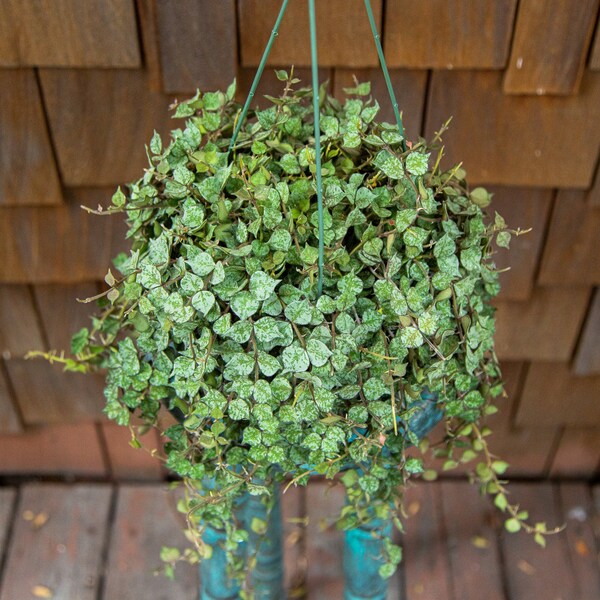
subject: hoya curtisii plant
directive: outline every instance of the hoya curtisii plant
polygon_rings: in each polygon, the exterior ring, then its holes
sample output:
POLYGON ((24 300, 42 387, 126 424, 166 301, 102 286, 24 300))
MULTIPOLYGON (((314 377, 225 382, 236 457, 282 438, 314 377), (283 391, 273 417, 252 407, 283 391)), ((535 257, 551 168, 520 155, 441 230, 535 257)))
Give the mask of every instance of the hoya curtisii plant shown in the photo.
MULTIPOLYGON (((106 214, 123 213, 127 219, 131 251, 114 259, 118 276, 109 271, 92 327, 80 330, 73 338, 72 357, 46 355, 73 371, 106 370, 106 416, 127 427, 134 415, 147 426, 158 427, 163 404, 181 417, 181 422, 164 430, 166 465, 185 482, 189 535, 195 545, 182 556, 172 548, 162 553, 170 567, 182 557, 195 561, 212 553, 201 537, 206 525, 227 530, 226 545, 234 571, 242 578, 244 566, 234 549, 249 536, 245 526, 260 531, 265 523, 243 524, 236 519, 236 504, 245 493, 264 495, 268 503, 273 482, 304 486, 315 473, 344 484, 349 499, 336 522, 343 529, 390 517, 400 530, 403 492, 409 477, 433 477, 420 457, 405 453, 410 444, 424 453, 430 445, 407 426, 425 391, 434 396, 445 421, 445 436, 435 455, 445 457, 444 469, 472 462, 473 476, 506 515, 509 531, 528 530, 543 545, 546 526, 527 523, 527 514, 509 501, 502 475, 508 465, 490 453, 483 418, 495 412, 494 399, 504 393, 494 347, 494 312, 489 300, 500 291, 493 256, 493 245, 508 247, 512 233, 499 215, 489 218, 485 211, 492 197, 483 188, 469 189, 461 166, 442 171, 439 133, 430 143, 420 140, 404 151, 397 126, 377 121, 378 106, 367 82, 346 90, 347 99, 342 103, 320 90, 323 171, 325 264, 322 295, 317 292, 318 225, 311 93, 285 72, 278 72, 286 87, 268 109, 257 111, 243 126, 233 153, 227 150, 240 108, 234 100, 234 84, 225 92, 199 94, 177 105, 174 118, 185 120, 166 143, 155 133, 148 148, 149 167, 127 193, 118 189, 106 214)), ((388 540, 381 576, 391 576, 401 557, 400 548, 388 540)))

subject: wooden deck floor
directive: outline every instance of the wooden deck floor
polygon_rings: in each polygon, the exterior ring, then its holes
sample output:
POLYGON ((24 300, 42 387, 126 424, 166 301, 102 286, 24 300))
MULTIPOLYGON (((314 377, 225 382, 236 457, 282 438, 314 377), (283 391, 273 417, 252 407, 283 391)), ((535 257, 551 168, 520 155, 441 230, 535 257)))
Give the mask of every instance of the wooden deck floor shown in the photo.
MULTIPOLYGON (((389 598, 416 600, 600 600, 600 571, 598 567, 600 490, 581 483, 513 483, 513 498, 529 509, 534 519, 545 519, 549 526, 567 522, 567 530, 549 539, 547 549, 541 550, 526 534, 504 535, 497 512, 465 482, 448 481, 419 485, 409 491, 407 509, 414 516, 407 521, 402 568, 393 579, 389 598)), ((34 483, 0 489, 0 600, 24 600, 42 598, 64 600, 196 600, 198 583, 196 568, 183 566, 174 582, 152 573, 160 565, 159 552, 162 544, 186 546, 181 530, 181 517, 175 510, 173 494, 163 485, 54 484, 34 483)), ((333 600, 342 599, 341 560, 341 534, 332 528, 320 529, 343 499, 336 489, 330 491, 325 482, 316 482, 304 490, 291 490, 284 497, 284 519, 307 513, 309 520, 306 527, 293 523, 286 524, 286 574, 291 598, 307 597, 311 600, 333 600)))

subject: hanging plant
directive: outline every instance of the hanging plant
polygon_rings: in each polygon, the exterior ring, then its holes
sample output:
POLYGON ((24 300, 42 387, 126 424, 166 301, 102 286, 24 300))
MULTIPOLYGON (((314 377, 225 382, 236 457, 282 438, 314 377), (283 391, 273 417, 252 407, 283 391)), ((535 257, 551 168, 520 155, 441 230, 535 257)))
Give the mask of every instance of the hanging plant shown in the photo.
MULTIPOLYGON (((72 340, 73 358, 46 355, 72 371, 106 370, 106 416, 127 427, 133 415, 155 428, 164 404, 182 420, 164 431, 166 466, 185 481, 190 535, 196 546, 184 555, 194 561, 212 553, 201 534, 207 525, 227 532, 226 548, 238 576, 245 567, 233 550, 249 533, 235 518, 236 503, 246 493, 269 497, 273 482, 305 486, 314 473, 344 484, 349 501, 337 519, 342 529, 391 517, 399 528, 403 494, 408 478, 424 473, 423 459, 405 453, 409 444, 426 451, 425 433, 438 419, 444 419, 446 435, 436 454, 446 457, 445 469, 469 461, 482 491, 493 495, 510 531, 526 528, 543 544, 544 524, 528 525, 525 513, 508 501, 502 477, 507 465, 489 453, 482 418, 497 411, 492 401, 503 393, 500 370, 494 352, 494 312, 489 302, 499 290, 492 245, 507 247, 512 233, 499 215, 486 215, 491 196, 483 188, 469 189, 462 167, 441 170, 440 136, 404 147, 397 126, 377 121, 379 105, 371 99, 368 82, 347 90, 343 104, 321 90, 324 268, 321 295, 318 291, 318 222, 311 90, 295 87, 299 80, 280 70, 285 89, 266 110, 258 111, 243 125, 233 154, 227 151, 240 107, 234 100, 234 84, 225 92, 199 94, 177 105, 174 118, 186 120, 165 144, 156 132, 149 145, 149 167, 127 193, 117 190, 106 213, 126 214, 132 251, 114 259, 119 275, 107 274, 108 290, 90 329, 81 329, 72 340)), ((388 541, 381 576, 390 576, 400 559, 400 549, 388 541)), ((170 564, 181 558, 177 551, 163 553, 170 564)))

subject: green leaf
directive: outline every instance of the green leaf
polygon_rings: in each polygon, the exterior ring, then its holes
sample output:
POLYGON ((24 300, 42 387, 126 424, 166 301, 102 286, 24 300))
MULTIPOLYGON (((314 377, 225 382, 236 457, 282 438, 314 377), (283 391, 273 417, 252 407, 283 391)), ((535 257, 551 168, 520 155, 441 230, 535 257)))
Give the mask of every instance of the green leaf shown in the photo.
POLYGON ((300 256, 303 262, 308 265, 316 265, 318 258, 318 248, 308 245, 307 245, 301 250, 300 256))
POLYGON ((254 324, 254 329, 257 341, 260 343, 267 343, 282 337, 278 325, 278 321, 271 317, 264 317, 257 320, 254 324))
POLYGON ((191 229, 196 229, 200 227, 204 221, 205 215, 204 208, 190 197, 184 201, 183 207, 184 211, 182 217, 182 224, 191 229))
POLYGON ((231 300, 231 310, 242 320, 246 320, 257 312, 260 306, 260 302, 251 292, 243 291, 237 293, 231 300))
POLYGON ((237 421, 250 419, 250 413, 249 406, 244 400, 240 399, 233 399, 229 404, 227 412, 231 419, 237 421))
POLYGON ((240 344, 246 343, 250 338, 252 334, 252 324, 248 321, 238 321, 229 328, 224 336, 240 344))
POLYGON ((497 234, 496 239, 496 243, 499 247, 508 248, 509 248, 511 239, 511 234, 506 231, 502 231, 497 234))
POLYGON ((408 310, 408 304, 405 297, 399 289, 394 286, 390 292, 390 296, 389 303, 391 310, 399 316, 407 314, 408 310))
POLYGON ((83 327, 75 334, 74 334, 71 340, 71 350, 73 354, 78 354, 82 352, 85 348, 89 342, 89 332, 88 328, 83 327))
POLYGON ((301 173, 301 168, 296 157, 293 153, 287 153, 280 159, 279 163, 284 172, 291 175, 301 173))
POLYGON ((376 156, 372 163, 389 178, 392 179, 401 179, 405 177, 404 169, 401 160, 386 150, 381 150, 376 156))
POLYGON ((305 325, 311 322, 312 318, 312 309, 307 300, 297 300, 290 303, 285 309, 285 315, 287 319, 296 324, 301 325, 305 325))
POLYGON ((506 520, 504 524, 507 531, 513 533, 519 532, 521 528, 521 524, 519 520, 515 518, 510 518, 506 520))
POLYGON ((378 570, 379 576, 383 579, 389 579, 395 573, 397 568, 394 564, 390 563, 385 563, 380 566, 378 570))
POLYGON ((408 172, 414 175, 418 176, 423 175, 427 172, 428 168, 428 162, 430 154, 425 154, 418 152, 411 152, 406 159, 406 168, 408 172))
POLYGON ((390 393, 390 386, 386 385, 382 380, 381 377, 371 377, 364 383, 363 390, 364 395, 367 400, 372 401, 379 399, 382 396, 390 393))
POLYGON ((283 365, 286 371, 293 372, 303 372, 309 370, 310 362, 308 354, 303 348, 294 345, 288 347, 283 350, 282 357, 283 365))
POLYGON ((206 316, 215 304, 215 297, 211 292, 207 291, 200 291, 193 296, 192 301, 192 305, 194 308, 205 316, 206 316))
POLYGON ((410 348, 415 348, 421 346, 424 342, 423 336, 421 334, 415 327, 410 326, 402 329, 400 333, 401 340, 405 347, 410 348))
POLYGON ((306 349, 310 359, 310 362, 316 367, 321 367, 325 365, 332 353, 323 342, 315 339, 307 340, 306 349))
POLYGON ((273 250, 286 252, 290 247, 292 243, 292 238, 290 234, 287 230, 277 229, 272 233, 270 238, 268 244, 273 250))
POLYGON ((256 402, 260 404, 269 404, 272 398, 272 394, 270 386, 268 382, 264 380, 259 380, 255 382, 254 387, 253 395, 256 402))
POLYGON ((380 484, 379 480, 375 477, 371 475, 363 475, 359 478, 358 483, 361 489, 367 493, 371 494, 375 494, 379 488, 380 484))
POLYGON ((485 208, 491 203, 492 195, 485 189, 481 187, 477 187, 470 192, 469 196, 472 202, 481 208, 485 208))
POLYGON ((248 376, 254 371, 255 363, 254 357, 252 355, 244 353, 235 353, 229 360, 224 371, 225 378, 230 380, 248 376))
POLYGON ((508 502, 506 497, 504 493, 500 493, 495 496, 494 503, 497 508, 504 512, 508 506, 508 502))
POLYGON ((354 87, 343 88, 344 93, 348 95, 352 95, 367 96, 371 93, 371 82, 363 82, 354 87))
POLYGON ((396 227, 399 232, 404 232, 407 228, 413 224, 415 220, 418 212, 414 209, 402 209, 396 213, 395 223, 396 227))
POLYGON ((271 295, 280 281, 272 278, 266 273, 262 271, 258 271, 253 273, 250 279, 250 291, 257 300, 262 301, 267 300, 271 295))
POLYGON ((471 247, 461 251, 460 256, 460 261, 463 266, 469 271, 478 271, 481 267, 482 252, 480 246, 471 246, 471 247))
POLYGON ((158 269, 153 265, 147 262, 146 262, 141 265, 141 270, 137 276, 137 280, 141 285, 147 289, 151 289, 161 285, 161 275, 158 269))
POLYGON ((124 206, 126 202, 126 197, 122 192, 120 187, 118 187, 116 191, 113 195, 111 200, 113 205, 120 208, 124 206))
POLYGON ((202 277, 203 277, 211 273, 215 267, 214 259, 206 252, 202 251, 197 247, 186 245, 187 253, 187 262, 194 273, 202 277))
POLYGON ((332 116, 322 116, 320 122, 321 129, 326 136, 332 137, 336 137, 339 133, 339 122, 337 118, 332 116))
POLYGON ((343 293, 347 293, 356 296, 363 290, 363 283, 361 279, 353 273, 349 273, 340 279, 337 284, 338 289, 343 293))

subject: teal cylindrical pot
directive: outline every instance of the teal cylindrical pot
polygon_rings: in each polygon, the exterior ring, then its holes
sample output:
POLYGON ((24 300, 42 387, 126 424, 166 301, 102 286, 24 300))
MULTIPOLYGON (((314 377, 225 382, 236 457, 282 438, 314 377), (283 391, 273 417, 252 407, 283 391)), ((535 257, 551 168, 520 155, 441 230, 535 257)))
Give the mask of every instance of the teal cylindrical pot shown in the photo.
POLYGON ((273 504, 270 510, 266 507, 261 496, 248 496, 244 510, 246 526, 249 533, 249 538, 247 548, 247 557, 255 557, 256 563, 250 577, 255 600, 283 600, 285 597, 283 581, 283 538, 279 490, 279 486, 274 485, 272 489, 273 497, 273 504), (263 534, 259 534, 252 530, 251 525, 253 519, 258 519, 267 525, 263 534))
POLYGON ((206 526, 203 536, 203 541, 212 548, 212 553, 211 557, 200 562, 200 600, 236 600, 239 598, 240 588, 237 582, 229 578, 227 566, 227 558, 223 547, 226 536, 225 531, 206 526))
POLYGON ((384 563, 384 540, 390 537, 392 529, 391 522, 376 520, 368 526, 351 529, 345 532, 343 560, 344 577, 345 581, 344 600, 385 600, 387 595, 388 581, 379 575, 379 569, 384 563))

